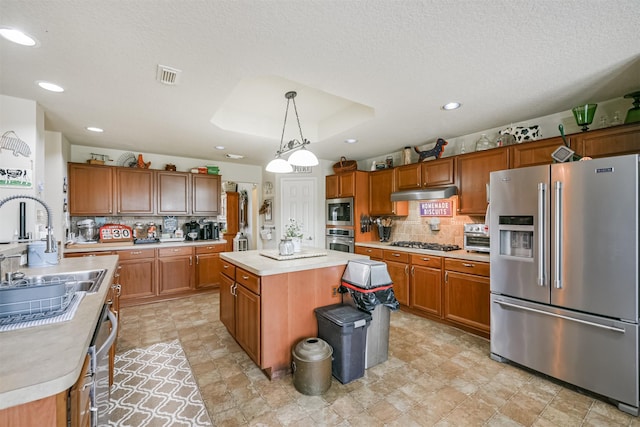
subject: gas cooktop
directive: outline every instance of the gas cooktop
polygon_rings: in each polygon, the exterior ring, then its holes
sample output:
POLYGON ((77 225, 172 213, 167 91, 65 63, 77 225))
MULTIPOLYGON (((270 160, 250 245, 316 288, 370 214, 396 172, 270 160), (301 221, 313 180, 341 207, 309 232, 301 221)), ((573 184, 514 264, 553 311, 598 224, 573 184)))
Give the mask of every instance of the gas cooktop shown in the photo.
POLYGON ((442 251, 453 251, 462 249, 458 245, 450 244, 429 243, 425 242, 411 241, 396 241, 391 243, 391 246, 410 248, 422 249, 442 251))

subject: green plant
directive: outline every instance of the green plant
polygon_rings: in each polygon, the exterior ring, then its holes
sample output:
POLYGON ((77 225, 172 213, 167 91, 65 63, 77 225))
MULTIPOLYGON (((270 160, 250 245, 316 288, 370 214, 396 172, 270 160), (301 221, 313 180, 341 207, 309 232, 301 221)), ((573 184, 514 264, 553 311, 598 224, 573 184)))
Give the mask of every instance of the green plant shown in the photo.
POLYGON ((288 223, 285 226, 285 237, 302 237, 301 224, 298 223, 296 219, 290 218, 288 223))

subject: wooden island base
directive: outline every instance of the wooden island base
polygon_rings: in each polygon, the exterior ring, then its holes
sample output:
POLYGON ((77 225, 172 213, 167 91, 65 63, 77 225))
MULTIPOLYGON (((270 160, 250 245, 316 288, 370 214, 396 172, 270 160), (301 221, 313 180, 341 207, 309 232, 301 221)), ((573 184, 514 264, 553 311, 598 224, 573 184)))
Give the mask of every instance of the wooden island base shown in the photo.
MULTIPOLYGON (((321 257, 323 262, 317 265, 309 264, 303 270, 291 271, 286 267, 294 265, 299 266, 295 261, 270 261, 284 272, 274 274, 274 269, 264 269, 268 274, 261 275, 261 268, 252 268, 253 272, 248 270, 252 265, 249 259, 245 261, 246 252, 222 253, 221 260, 222 284, 220 288, 220 316, 227 329, 249 356, 265 373, 271 379, 281 377, 291 372, 292 350, 301 339, 318 336, 318 327, 314 309, 342 302, 342 296, 337 292, 348 260, 369 258, 351 254, 335 255, 336 265, 326 266, 327 257, 321 257)), ((259 259, 261 265, 266 261, 259 259)))

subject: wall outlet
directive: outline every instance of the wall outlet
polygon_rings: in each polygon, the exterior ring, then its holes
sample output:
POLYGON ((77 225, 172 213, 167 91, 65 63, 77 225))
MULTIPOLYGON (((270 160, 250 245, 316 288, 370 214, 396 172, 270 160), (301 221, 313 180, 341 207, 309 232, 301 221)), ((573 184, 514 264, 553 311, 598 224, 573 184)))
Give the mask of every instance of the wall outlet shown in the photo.
POLYGON ((332 297, 337 297, 338 295, 338 286, 336 286, 331 288, 332 292, 332 297))

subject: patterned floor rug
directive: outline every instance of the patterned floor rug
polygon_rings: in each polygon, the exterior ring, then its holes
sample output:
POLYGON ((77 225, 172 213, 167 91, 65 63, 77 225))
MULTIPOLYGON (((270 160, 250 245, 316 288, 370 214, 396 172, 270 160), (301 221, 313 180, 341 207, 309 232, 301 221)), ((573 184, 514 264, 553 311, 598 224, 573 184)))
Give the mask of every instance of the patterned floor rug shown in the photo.
POLYGON ((116 355, 115 363, 114 382, 111 391, 111 399, 109 411, 109 426, 155 427, 208 426, 212 425, 189 365, 179 341, 175 340, 168 343, 159 343, 146 348, 130 350, 122 354, 116 355))

